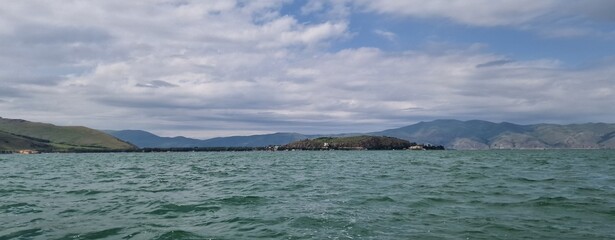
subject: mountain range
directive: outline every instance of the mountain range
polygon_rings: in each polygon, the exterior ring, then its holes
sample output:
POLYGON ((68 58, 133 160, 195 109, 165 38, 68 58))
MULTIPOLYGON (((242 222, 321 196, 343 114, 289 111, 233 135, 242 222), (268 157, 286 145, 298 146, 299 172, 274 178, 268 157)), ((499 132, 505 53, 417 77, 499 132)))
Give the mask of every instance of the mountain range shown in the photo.
POLYGON ((520 125, 506 122, 498 123, 476 120, 467 121, 449 120, 438 120, 429 122, 423 122, 400 128, 387 130, 370 134, 376 135, 389 136, 419 142, 445 146, 450 149, 533 149, 556 148, 615 148, 615 124, 596 123, 574 124, 567 125, 549 124, 520 125))
POLYGON ((202 140, 184 137, 163 137, 141 130, 102 131, 80 126, 58 126, 46 123, 29 122, 25 120, 0 118, 0 152, 13 152, 20 149, 30 149, 51 152, 98 151, 114 151, 133 150, 139 148, 181 148, 204 147, 261 147, 273 145, 284 145, 301 140, 325 137, 356 136, 360 135, 393 137, 420 144, 442 145, 448 149, 464 150, 469 149, 569 149, 573 148, 586 149, 615 149, 615 124, 599 123, 572 124, 566 125, 546 124, 521 125, 507 122, 497 123, 478 120, 465 121, 453 120, 438 120, 418 123, 399 128, 385 130, 379 132, 338 134, 334 135, 322 134, 309 135, 297 133, 278 133, 259 135, 223 137, 202 140))
POLYGON ((261 147, 273 145, 283 145, 292 142, 305 139, 318 137, 320 135, 307 135, 296 133, 277 133, 261 135, 241 136, 221 137, 203 140, 184 137, 161 137, 146 131, 138 130, 124 130, 118 131, 108 130, 104 130, 104 132, 118 138, 131 143, 141 148, 179 148, 202 147, 261 147))
POLYGON ((325 134, 309 135, 297 133, 280 133, 246 136, 221 137, 203 140, 181 137, 161 137, 145 131, 138 130, 104 131, 107 133, 142 148, 148 148, 159 147, 163 148, 178 147, 260 147, 272 145, 282 145, 301 140, 329 136, 349 136, 364 135, 393 137, 423 144, 441 145, 449 149, 465 150, 472 149, 557 149, 580 148, 584 149, 615 148, 615 124, 597 123, 575 124, 565 125, 547 124, 522 125, 505 122, 499 123, 477 120, 464 121, 454 120, 437 120, 428 122, 423 122, 399 128, 385 130, 378 132, 329 135, 325 134))

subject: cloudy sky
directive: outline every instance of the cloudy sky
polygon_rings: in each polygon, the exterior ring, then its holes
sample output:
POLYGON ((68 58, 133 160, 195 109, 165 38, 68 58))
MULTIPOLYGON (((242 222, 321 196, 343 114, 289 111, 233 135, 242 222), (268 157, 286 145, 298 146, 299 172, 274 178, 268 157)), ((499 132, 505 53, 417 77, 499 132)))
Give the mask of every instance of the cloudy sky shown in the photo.
POLYGON ((615 122, 615 0, 378 0, 252 0, 210 0, 204 1, 176 0, 129 1, 123 0, 61 1, 21 0, 3 2, 0 11, 0 116, 65 125, 82 125, 99 129, 143 129, 165 136, 181 135, 200 138, 278 132, 331 133, 376 131, 441 118, 538 123, 615 122))

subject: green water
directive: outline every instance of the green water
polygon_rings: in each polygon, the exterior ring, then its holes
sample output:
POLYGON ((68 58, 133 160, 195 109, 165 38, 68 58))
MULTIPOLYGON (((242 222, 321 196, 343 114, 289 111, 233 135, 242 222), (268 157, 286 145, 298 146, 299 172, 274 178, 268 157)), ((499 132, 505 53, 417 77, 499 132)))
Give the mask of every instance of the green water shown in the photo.
POLYGON ((567 151, 381 151, 168 153, 74 154, 0 155, 0 239, 351 239, 615 239, 615 150, 567 151))

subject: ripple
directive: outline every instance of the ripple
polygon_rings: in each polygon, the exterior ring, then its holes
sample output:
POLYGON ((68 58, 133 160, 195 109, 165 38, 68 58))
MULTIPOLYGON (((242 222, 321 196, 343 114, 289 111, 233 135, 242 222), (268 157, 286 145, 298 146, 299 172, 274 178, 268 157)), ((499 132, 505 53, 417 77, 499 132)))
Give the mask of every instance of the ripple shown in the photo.
POLYGON ((369 203, 373 202, 378 203, 388 202, 392 203, 396 202, 395 200, 390 197, 386 196, 379 196, 381 197, 370 198, 366 199, 363 203, 369 203))
POLYGON ((119 170, 128 171, 145 171, 145 169, 140 167, 128 167, 126 168, 119 168, 119 170))
POLYGON ((591 193, 598 193, 605 192, 605 190, 599 188, 591 187, 577 187, 576 190, 580 192, 591 193))
POLYGON ((523 177, 519 177, 517 178, 513 178, 513 180, 521 182, 552 182, 557 180, 554 178, 536 179, 527 178, 523 177))
MULTIPOLYGON (((98 206, 96 209, 88 211, 83 214, 87 215, 96 215, 112 213, 114 211, 122 207, 121 206, 120 204, 109 204, 111 205, 102 206, 98 206)), ((88 201, 90 201, 89 199, 88 201)))
POLYGON ((36 188, 28 188, 24 186, 23 187, 19 186, 17 187, 19 188, 12 188, 4 189, 0 189, 0 194, 22 193, 36 193, 49 191, 51 190, 36 188))
POLYGON ((218 206, 214 206, 206 204, 181 205, 173 204, 164 204, 155 209, 147 214, 160 215, 164 215, 170 213, 180 213, 201 212, 214 212, 222 209, 218 206))
POLYGON ((266 202, 266 198, 258 196, 233 196, 231 197, 223 198, 218 200, 217 202, 223 205, 231 205, 235 206, 242 205, 256 205, 263 204, 266 202))
POLYGON ((83 189, 79 190, 68 191, 65 193, 79 195, 83 195, 87 196, 90 195, 94 195, 103 193, 107 193, 106 191, 102 191, 89 189, 83 189))
POLYGON ((319 228, 327 225, 328 223, 327 219, 321 218, 317 218, 305 216, 304 216, 296 218, 292 221, 290 225, 295 227, 306 228, 306 227, 313 228, 319 228))
POLYGON ((457 203, 458 201, 454 199, 450 198, 436 197, 426 197, 428 198, 424 198, 424 202, 425 201, 429 203, 457 203))
POLYGON ((201 174, 199 173, 206 173, 208 170, 205 168, 200 167, 196 166, 190 166, 191 171, 201 174))
POLYGON ((143 187, 143 188, 138 191, 140 191, 154 193, 172 192, 190 191, 192 189, 186 188, 169 188, 153 189, 149 189, 149 187, 143 187))
POLYGON ((28 203, 14 203, 12 204, 8 204, 0 206, 0 210, 4 212, 5 213, 19 214, 34 213, 39 213, 43 211, 36 205, 28 203))
POLYGON ((340 231, 345 231, 351 228, 355 225, 355 221, 351 219, 347 219, 339 217, 326 217, 318 216, 320 217, 312 216, 303 216, 293 219, 289 224, 289 226, 299 228, 316 229, 325 230, 326 233, 328 230, 332 229, 340 231))
POLYGON ((68 209, 64 210, 60 212, 59 213, 59 214, 64 215, 76 214, 81 212, 80 210, 76 209, 68 209))
POLYGON ((517 235, 526 231, 527 230, 520 227, 508 224, 496 223, 489 223, 488 225, 484 227, 484 231, 491 232, 499 232, 499 235, 506 235, 510 234, 511 237, 517 235))
POLYGON ((567 203, 568 203, 569 199, 568 198, 559 196, 560 197, 539 197, 526 202, 534 205, 541 206, 562 206, 562 204, 567 203))

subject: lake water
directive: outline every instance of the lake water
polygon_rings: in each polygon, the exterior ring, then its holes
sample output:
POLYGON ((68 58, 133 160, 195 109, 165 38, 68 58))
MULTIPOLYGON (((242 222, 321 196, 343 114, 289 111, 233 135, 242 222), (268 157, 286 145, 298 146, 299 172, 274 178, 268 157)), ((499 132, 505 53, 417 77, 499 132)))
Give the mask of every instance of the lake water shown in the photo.
POLYGON ((351 239, 615 239, 615 151, 601 150, 543 151, 375 151, 168 153, 47 154, 35 155, 0 155, 0 239, 351 239))

